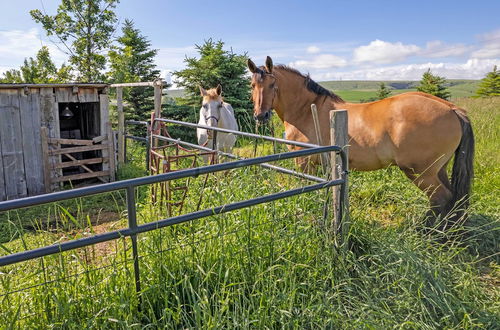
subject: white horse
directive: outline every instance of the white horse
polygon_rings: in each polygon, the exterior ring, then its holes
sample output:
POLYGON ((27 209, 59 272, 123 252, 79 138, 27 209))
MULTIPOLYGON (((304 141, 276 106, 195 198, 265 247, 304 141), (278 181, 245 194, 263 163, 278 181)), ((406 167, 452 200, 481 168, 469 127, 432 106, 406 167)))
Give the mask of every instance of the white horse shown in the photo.
MULTIPOLYGON (((234 115, 234 111, 230 104, 224 102, 221 96, 222 88, 219 84, 216 88, 205 90, 200 85, 200 92, 203 98, 202 105, 200 109, 200 116, 198 124, 214 127, 230 129, 231 130, 238 130, 238 125, 234 115)), ((231 152, 232 149, 236 141, 236 134, 217 132, 216 139, 216 148, 214 148, 214 131, 201 128, 197 128, 198 145, 205 145, 212 149, 216 149, 225 152, 231 152)))

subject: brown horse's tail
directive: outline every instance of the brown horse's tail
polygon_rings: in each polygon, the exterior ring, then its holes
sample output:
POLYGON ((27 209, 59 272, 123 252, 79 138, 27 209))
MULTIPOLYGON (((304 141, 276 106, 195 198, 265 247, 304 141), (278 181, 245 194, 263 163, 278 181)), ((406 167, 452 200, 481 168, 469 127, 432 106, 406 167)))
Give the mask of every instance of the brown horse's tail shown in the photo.
POLYGON ((474 146, 475 148, 474 136, 471 124, 469 119, 464 111, 460 109, 454 109, 460 121, 462 130, 462 136, 458 147, 455 152, 455 157, 452 172, 451 184, 453 192, 453 196, 448 205, 448 212, 455 211, 458 221, 462 218, 469 205, 469 197, 473 172, 474 146))

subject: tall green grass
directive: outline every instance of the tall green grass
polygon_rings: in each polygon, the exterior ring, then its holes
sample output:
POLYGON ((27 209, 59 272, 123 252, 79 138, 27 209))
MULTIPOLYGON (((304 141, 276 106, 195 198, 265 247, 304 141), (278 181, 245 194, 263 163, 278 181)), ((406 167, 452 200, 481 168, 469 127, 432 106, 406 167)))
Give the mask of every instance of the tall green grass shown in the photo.
MULTIPOLYGON (((139 236, 142 294, 140 307, 134 288, 130 239, 122 239, 6 267, 0 269, 0 328, 139 328, 148 327, 187 328, 496 328, 500 324, 499 255, 499 195, 494 193, 499 185, 498 132, 500 99, 472 100, 464 99, 457 103, 468 109, 476 134, 477 148, 470 222, 466 224, 463 235, 441 243, 440 233, 424 234, 420 230, 427 208, 427 200, 398 170, 393 168, 369 173, 352 173, 350 193, 352 227, 350 237, 354 249, 347 252, 336 249, 326 230, 322 215, 325 193, 320 191, 170 227, 139 236)), ((306 182, 256 167, 250 167, 211 175, 190 179, 184 212, 196 211, 201 196, 201 209, 303 186, 306 182)), ((2 255, 64 240, 86 236, 103 229, 73 215, 78 207, 67 204, 61 211, 74 226, 70 230, 22 230, 22 222, 11 221, 23 232, 21 236, 3 243, 2 255)), ((139 222, 144 223, 166 217, 165 207, 150 204, 149 189, 142 189, 138 198, 139 222)), ((274 152, 273 145, 240 140, 236 152, 249 156, 274 152)), ((116 213, 123 215, 109 230, 126 225, 124 206, 116 203, 116 213)), ((280 127, 275 127, 275 135, 281 134, 280 127)), ((287 161, 279 164, 290 167, 292 163, 287 161)))

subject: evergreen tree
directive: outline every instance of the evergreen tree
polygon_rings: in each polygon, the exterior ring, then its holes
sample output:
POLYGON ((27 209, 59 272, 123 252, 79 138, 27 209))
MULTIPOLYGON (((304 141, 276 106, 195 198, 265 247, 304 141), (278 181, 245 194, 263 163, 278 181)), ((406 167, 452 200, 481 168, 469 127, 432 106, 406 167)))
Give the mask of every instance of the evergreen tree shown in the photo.
POLYGON ((200 58, 190 57, 185 58, 186 69, 174 72, 176 78, 176 83, 180 86, 185 88, 186 96, 179 102, 198 108, 201 106, 201 98, 199 90, 199 85, 206 89, 213 88, 220 84, 222 88, 224 100, 232 105, 238 117, 248 113, 252 106, 250 98, 250 92, 249 81, 246 76, 246 54, 240 55, 236 54, 231 50, 223 50, 224 42, 220 41, 215 42, 208 38, 203 45, 195 45, 200 58))
POLYGON ((381 82, 379 86, 379 88, 377 92, 377 99, 380 100, 381 100, 387 97, 391 94, 391 90, 386 86, 384 82, 381 82))
MULTIPOLYGON (((149 40, 141 34, 139 30, 135 28, 132 20, 125 20, 122 29, 122 35, 117 40, 119 45, 115 47, 109 52, 110 66, 110 70, 108 76, 111 82, 118 83, 132 82, 151 81, 159 77, 160 72, 154 63, 154 59, 157 53, 157 49, 151 49, 151 44, 149 40)), ((130 106, 127 118, 135 120, 149 120, 150 114, 154 107, 154 90, 150 87, 134 87, 123 90, 123 98, 130 106)))
POLYGON ((431 72, 429 68, 423 75, 419 85, 417 88, 418 91, 424 92, 444 99, 448 99, 451 95, 444 85, 446 82, 445 78, 435 75, 434 76, 431 72))
POLYGON ((500 70, 498 70, 496 64, 492 71, 487 74, 485 78, 482 79, 480 84, 476 92, 477 96, 480 97, 496 96, 500 96, 500 70))
POLYGON ((72 77, 70 67, 64 64, 58 69, 50 57, 49 47, 43 46, 38 52, 35 59, 31 57, 24 60, 24 63, 19 70, 13 69, 6 72, 0 82, 7 83, 31 83, 35 84, 48 83, 63 83, 71 81, 72 77))
POLYGON ((31 16, 36 22, 41 23, 49 36, 53 35, 57 37, 63 50, 69 55, 69 62, 78 73, 77 80, 84 82, 102 81, 104 77, 101 71, 105 68, 106 62, 106 58, 103 54, 109 47, 110 43, 110 39, 115 30, 116 16, 113 10, 116 6, 119 0, 62 0, 57 10, 57 14, 53 16, 43 13, 38 9, 30 11, 31 16))

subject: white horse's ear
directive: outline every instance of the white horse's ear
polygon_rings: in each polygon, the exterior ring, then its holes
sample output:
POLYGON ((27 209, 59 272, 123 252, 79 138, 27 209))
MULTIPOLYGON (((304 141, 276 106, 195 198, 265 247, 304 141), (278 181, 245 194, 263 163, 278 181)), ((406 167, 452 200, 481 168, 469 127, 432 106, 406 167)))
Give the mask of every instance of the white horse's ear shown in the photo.
POLYGON ((220 96, 222 92, 222 86, 219 84, 218 84, 216 89, 217 95, 218 95, 220 96))
POLYGON ((266 70, 268 73, 272 73, 273 67, 273 62, 270 56, 267 56, 265 64, 266 70))
POLYGON ((201 96, 206 96, 207 94, 206 90, 200 85, 199 87, 201 96))
POLYGON ((247 66, 249 69, 251 73, 255 73, 257 71, 257 67, 254 62, 250 59, 248 59, 247 62, 247 66))

